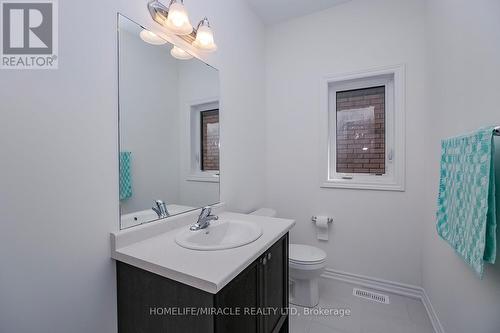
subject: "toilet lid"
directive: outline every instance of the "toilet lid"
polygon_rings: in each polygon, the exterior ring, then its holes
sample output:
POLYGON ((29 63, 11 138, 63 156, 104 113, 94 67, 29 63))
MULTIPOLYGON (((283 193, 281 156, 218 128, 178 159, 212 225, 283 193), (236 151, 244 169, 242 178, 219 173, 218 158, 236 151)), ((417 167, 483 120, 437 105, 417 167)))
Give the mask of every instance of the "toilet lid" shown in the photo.
POLYGON ((301 263, 316 263, 325 261, 326 257, 326 253, 322 250, 318 248, 311 246, 299 244, 289 244, 289 260, 294 262, 301 263))

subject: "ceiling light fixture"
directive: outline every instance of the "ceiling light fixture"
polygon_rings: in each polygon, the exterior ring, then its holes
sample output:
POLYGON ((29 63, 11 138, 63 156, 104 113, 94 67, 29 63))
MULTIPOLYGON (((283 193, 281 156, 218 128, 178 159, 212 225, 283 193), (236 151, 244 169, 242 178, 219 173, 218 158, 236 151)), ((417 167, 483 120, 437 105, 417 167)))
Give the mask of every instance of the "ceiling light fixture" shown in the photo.
POLYGON ((193 32, 193 28, 190 22, 187 10, 184 5, 183 0, 171 0, 168 7, 164 5, 157 0, 153 0, 148 3, 148 8, 153 19, 158 23, 165 27, 173 33, 182 36, 189 35, 193 32))
POLYGON ((205 17, 204 19, 200 21, 196 30, 196 38, 192 45, 204 51, 212 52, 218 49, 214 41, 214 36, 208 18, 205 17))
POLYGON ((143 29, 139 34, 141 39, 146 42, 153 45, 162 45, 168 43, 160 37, 154 33, 146 29, 143 29))
POLYGON ((187 52, 180 48, 174 45, 170 52, 173 57, 180 60, 188 60, 193 58, 194 57, 187 52))
POLYGON ((179 36, 185 41, 203 51, 210 52, 217 50, 217 46, 214 41, 214 34, 209 22, 207 17, 200 21, 196 29, 191 26, 187 12, 183 4, 183 0, 171 0, 168 7, 164 5, 157 0, 151 0, 148 4, 148 9, 152 18, 156 22, 179 36))

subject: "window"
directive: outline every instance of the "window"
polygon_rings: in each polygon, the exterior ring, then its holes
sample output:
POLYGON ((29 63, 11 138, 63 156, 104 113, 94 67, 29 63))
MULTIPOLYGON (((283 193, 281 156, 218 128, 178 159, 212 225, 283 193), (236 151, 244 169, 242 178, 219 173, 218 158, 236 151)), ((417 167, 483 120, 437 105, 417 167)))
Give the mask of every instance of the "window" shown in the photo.
POLYGON ((322 112, 322 116, 328 124, 327 133, 323 136, 325 149, 321 154, 327 156, 322 164, 326 164, 326 179, 322 179, 322 187, 329 187, 389 190, 404 190, 404 109, 403 96, 404 88, 404 72, 402 66, 383 70, 329 78, 325 81, 326 95, 326 106, 322 112))
POLYGON ((190 173, 187 177, 189 181, 212 182, 219 182, 219 102, 215 100, 191 105, 190 121, 191 153, 190 173))
POLYGON ((379 86, 377 87, 363 88, 341 91, 336 91, 336 172, 344 174, 362 174, 385 175, 385 86, 379 86))
POLYGON ((219 171, 219 111, 217 108, 216 110, 202 111, 200 116, 201 120, 201 171, 219 171))

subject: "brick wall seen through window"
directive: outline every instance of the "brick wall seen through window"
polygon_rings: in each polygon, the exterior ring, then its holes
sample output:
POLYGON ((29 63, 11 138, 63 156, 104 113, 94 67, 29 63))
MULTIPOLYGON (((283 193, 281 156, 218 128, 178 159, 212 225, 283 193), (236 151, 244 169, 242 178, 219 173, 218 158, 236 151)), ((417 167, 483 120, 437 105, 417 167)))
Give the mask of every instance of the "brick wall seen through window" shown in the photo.
POLYGON ((386 170, 385 161, 385 86, 367 88, 336 92, 336 109, 337 129, 336 146, 336 164, 337 172, 342 173, 357 173, 381 175, 385 174, 386 170))
POLYGON ((201 171, 219 171, 219 110, 211 110, 209 111, 202 111, 200 116, 201 122, 201 171))

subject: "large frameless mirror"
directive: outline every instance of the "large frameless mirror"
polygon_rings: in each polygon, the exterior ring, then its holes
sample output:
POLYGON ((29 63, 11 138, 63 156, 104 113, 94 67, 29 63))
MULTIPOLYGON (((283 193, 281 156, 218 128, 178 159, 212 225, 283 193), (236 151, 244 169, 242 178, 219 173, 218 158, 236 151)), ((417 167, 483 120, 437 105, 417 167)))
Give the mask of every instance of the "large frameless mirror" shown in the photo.
POLYGON ((119 156, 121 229, 153 221, 219 202, 219 181, 220 177, 219 158, 219 75, 216 69, 193 57, 123 16, 118 14, 119 80, 119 119, 120 147, 119 156))

